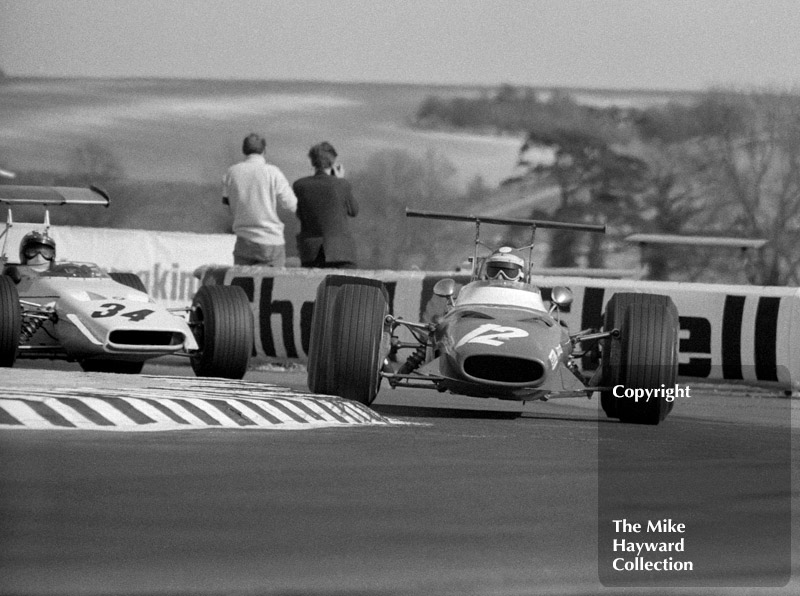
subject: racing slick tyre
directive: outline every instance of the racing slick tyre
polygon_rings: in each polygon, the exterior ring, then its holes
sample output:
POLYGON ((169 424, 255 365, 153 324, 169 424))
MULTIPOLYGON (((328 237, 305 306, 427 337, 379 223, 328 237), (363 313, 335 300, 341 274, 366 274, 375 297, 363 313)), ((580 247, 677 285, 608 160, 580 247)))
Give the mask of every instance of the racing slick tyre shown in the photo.
MULTIPOLYGON (((604 318, 604 329, 608 331, 617 328, 620 332, 619 339, 610 338, 603 340, 603 384, 611 387, 620 385, 627 389, 656 389, 673 387, 677 381, 679 320, 677 309, 669 297, 661 295, 626 293, 617 293, 609 301, 604 318)), ((672 409, 672 401, 668 402, 664 396, 638 399, 614 396, 612 390, 601 393, 601 406, 608 417, 619 418, 622 422, 654 425, 663 420, 672 409)))
POLYGON ((250 303, 244 290, 238 286, 201 286, 193 300, 189 323, 199 347, 199 352, 191 357, 191 365, 196 375, 203 377, 220 377, 240 380, 246 373, 250 356, 254 345, 254 323, 250 303))
POLYGON ((87 359, 80 362, 81 369, 87 372, 97 372, 123 374, 140 374, 144 365, 144 361, 129 361, 105 359, 87 359))
POLYGON ((386 317, 389 313, 388 296, 384 285, 378 280, 358 279, 358 283, 348 283, 340 287, 337 293, 331 323, 328 329, 333 346, 331 353, 332 366, 327 371, 333 373, 335 395, 369 405, 374 401, 379 389, 381 378, 380 373, 384 349, 388 352, 388 344, 383 342, 386 317))
POLYGON ((147 289, 139 276, 133 273, 123 272, 110 272, 109 275, 116 282, 142 292, 147 293, 147 289))
POLYGON ((12 367, 15 362, 20 340, 22 320, 22 315, 18 292, 15 284, 11 277, 4 275, 0 275, 0 367, 12 367))
POLYGON ((327 394, 334 394, 335 386, 333 378, 331 354, 333 350, 331 343, 331 335, 328 331, 333 317, 333 312, 336 296, 342 285, 349 282, 353 283, 360 278, 338 275, 327 275, 318 286, 312 317, 307 366, 307 382, 309 389, 312 393, 327 394))

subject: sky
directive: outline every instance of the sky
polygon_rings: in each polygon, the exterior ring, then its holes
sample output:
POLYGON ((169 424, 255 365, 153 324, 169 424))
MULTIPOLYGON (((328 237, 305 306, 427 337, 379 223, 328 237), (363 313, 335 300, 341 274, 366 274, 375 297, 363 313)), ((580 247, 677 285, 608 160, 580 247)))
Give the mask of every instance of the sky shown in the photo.
POLYGON ((615 89, 700 90, 715 87, 800 89, 800 0, 338 0, 334 1, 302 0, 0 0, 0 68, 9 76, 217 78, 473 85, 518 85, 615 89))

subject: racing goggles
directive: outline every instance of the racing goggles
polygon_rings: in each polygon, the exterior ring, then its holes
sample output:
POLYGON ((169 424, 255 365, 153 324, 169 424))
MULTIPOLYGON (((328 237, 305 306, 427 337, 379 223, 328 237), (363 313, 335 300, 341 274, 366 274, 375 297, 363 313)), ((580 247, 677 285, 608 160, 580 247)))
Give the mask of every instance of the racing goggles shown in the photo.
POLYGON ((518 265, 514 264, 491 263, 487 265, 487 276, 492 279, 503 278, 510 281, 517 281, 522 275, 521 269, 518 265))
POLYGON ((55 248, 44 245, 34 245, 25 248, 23 252, 24 256, 28 260, 35 258, 37 255, 41 255, 45 259, 49 261, 53 260, 55 256, 55 248))

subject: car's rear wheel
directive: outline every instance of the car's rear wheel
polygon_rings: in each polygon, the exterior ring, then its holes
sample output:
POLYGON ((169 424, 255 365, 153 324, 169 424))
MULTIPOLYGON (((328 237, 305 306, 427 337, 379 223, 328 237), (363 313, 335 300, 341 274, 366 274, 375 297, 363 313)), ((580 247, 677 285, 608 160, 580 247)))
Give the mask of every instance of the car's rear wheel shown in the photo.
POLYGON ((191 357, 192 368, 197 376, 241 379, 247 371, 249 360, 254 344, 254 323, 250 303, 244 290, 237 286, 201 286, 194 298, 190 315, 190 324, 199 347, 199 352, 191 357))
POLYGON ((122 374, 140 374, 144 365, 144 361, 130 361, 106 359, 87 359, 81 361, 80 365, 83 370, 87 372, 96 372, 122 374))
POLYGON ((116 282, 142 292, 147 293, 147 289, 139 276, 134 273, 126 272, 110 272, 109 275, 116 282))
POLYGON ((18 292, 13 280, 10 276, 0 275, 0 367, 12 367, 16 360, 20 339, 22 320, 22 316, 18 292))
MULTIPOLYGON (((679 320, 677 309, 669 296, 631 293, 617 293, 608 303, 604 323, 605 330, 619 329, 620 337, 603 340, 603 384, 607 386, 621 386, 621 391, 628 389, 664 389, 674 387, 677 381, 679 320)), ((601 404, 607 416, 619 419, 623 422, 642 424, 657 424, 664 419, 671 410, 673 402, 667 400, 664 395, 639 398, 614 396, 612 390, 601 393, 601 404)))
POLYGON ((368 283, 353 283, 342 286, 336 294, 332 323, 329 329, 332 347, 331 357, 332 365, 327 371, 333 373, 336 395, 368 405, 372 403, 377 395, 381 381, 380 370, 384 355, 384 333, 385 323, 389 310, 386 290, 380 282, 368 283))

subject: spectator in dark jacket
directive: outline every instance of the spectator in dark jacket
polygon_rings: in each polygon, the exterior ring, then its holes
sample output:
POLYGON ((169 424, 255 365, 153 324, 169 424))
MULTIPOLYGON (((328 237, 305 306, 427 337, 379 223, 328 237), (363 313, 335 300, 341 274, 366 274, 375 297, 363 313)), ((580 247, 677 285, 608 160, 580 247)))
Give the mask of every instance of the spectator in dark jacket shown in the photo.
POLYGON ((337 153, 330 143, 322 142, 312 147, 308 155, 315 171, 314 175, 299 179, 292 186, 298 200, 297 213, 301 226, 297 241, 301 264, 305 267, 336 268, 357 268, 357 250, 356 243, 351 232, 349 219, 358 215, 358 204, 353 195, 351 185, 344 177, 344 171, 341 164, 336 163, 337 153))

